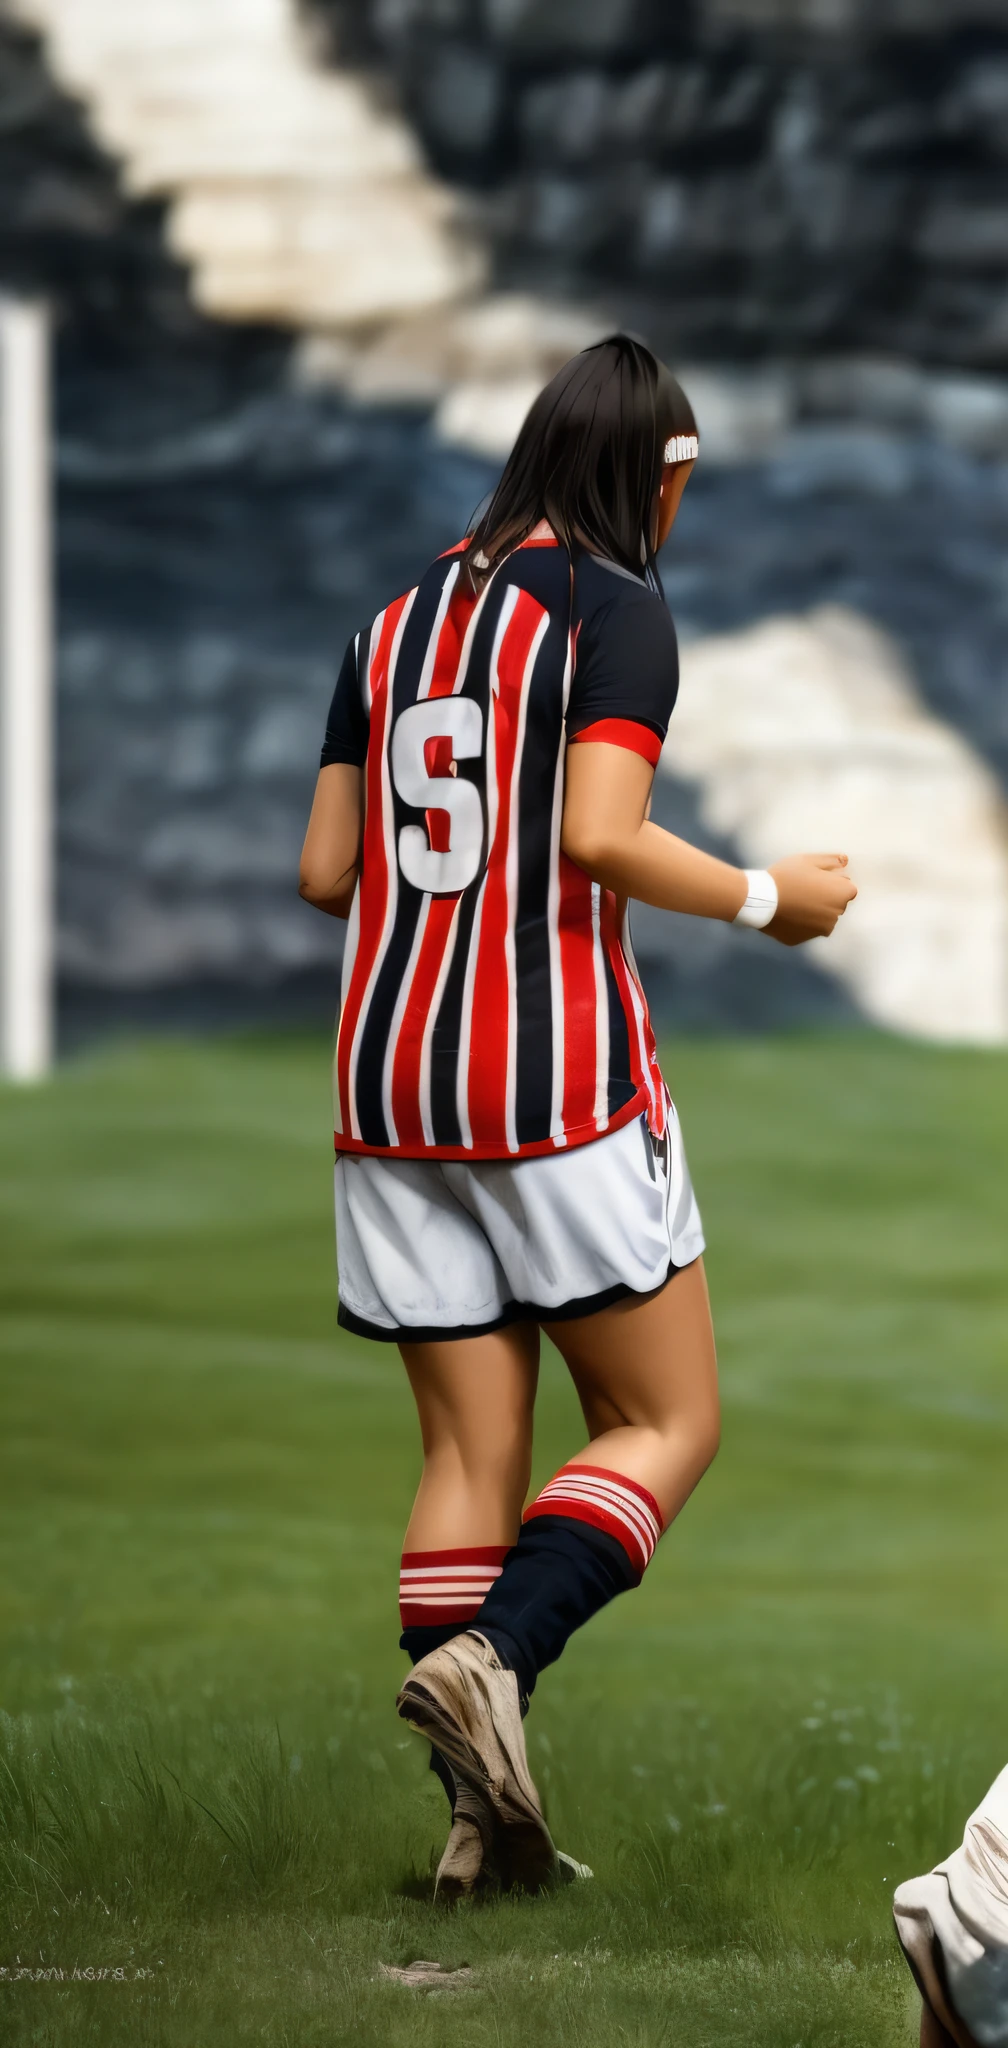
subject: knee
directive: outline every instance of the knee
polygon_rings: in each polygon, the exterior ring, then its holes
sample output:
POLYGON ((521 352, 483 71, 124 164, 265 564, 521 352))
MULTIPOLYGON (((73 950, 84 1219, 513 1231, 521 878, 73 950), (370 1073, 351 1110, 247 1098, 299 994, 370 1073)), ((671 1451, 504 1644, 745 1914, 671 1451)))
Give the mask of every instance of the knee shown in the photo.
POLYGON ((719 1393, 716 1380, 704 1390, 704 1396, 695 1403, 691 1417, 697 1456, 701 1470, 705 1470, 711 1465, 719 1450, 721 1438, 721 1419, 719 1393))
POLYGON ((721 1441, 721 1430, 720 1409, 716 1404, 712 1411, 698 1421, 695 1440, 696 1454, 700 1472, 705 1472, 712 1464, 719 1450, 721 1441))
POLYGON ((695 1484, 712 1464, 720 1447, 721 1433, 720 1410, 716 1397, 669 1417, 663 1433, 670 1445, 674 1444, 680 1457, 685 1453, 695 1484))

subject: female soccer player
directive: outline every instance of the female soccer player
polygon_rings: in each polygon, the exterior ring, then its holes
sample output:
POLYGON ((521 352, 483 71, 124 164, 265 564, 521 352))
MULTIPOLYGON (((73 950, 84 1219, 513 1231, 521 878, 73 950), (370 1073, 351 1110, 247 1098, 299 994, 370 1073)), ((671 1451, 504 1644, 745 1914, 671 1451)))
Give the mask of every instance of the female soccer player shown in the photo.
POLYGON ((336 1211, 341 1324, 399 1346, 417 1405, 425 1461, 401 1559, 401 1642, 416 1664, 398 1701, 401 1716, 429 1738, 455 1817, 437 1882, 443 1895, 469 1892, 492 1880, 538 1887, 560 1871, 526 1758, 521 1716, 538 1676, 581 1624, 642 1577, 659 1541, 715 1455, 719 1429, 715 1358, 698 1212, 628 935, 627 900, 761 928, 786 945, 830 932, 855 892, 842 854, 791 856, 767 872, 743 872, 647 822, 651 781, 678 690, 677 640, 655 567, 699 450, 695 420, 681 386, 641 343, 619 334, 575 356, 537 398, 476 529, 353 639, 336 684, 301 866, 301 895, 349 924, 335 1060, 336 1211), (589 1441, 524 1512, 542 1328, 561 1351, 580 1399, 589 1441))

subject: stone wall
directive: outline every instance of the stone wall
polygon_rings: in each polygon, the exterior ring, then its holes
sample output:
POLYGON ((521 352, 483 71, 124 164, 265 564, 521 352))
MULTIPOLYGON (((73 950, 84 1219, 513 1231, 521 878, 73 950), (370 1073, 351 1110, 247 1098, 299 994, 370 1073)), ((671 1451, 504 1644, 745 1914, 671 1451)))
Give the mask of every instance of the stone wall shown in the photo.
POLYGON ((912 41, 928 35, 948 33, 962 27, 1008 26, 1008 7, 1005 0, 962 0, 701 0, 700 15, 707 24, 760 29, 765 32, 795 31, 817 36, 857 35, 875 37, 893 35, 912 41))
POLYGON ((185 270, 166 252, 162 230, 164 210, 155 202, 136 203, 124 197, 115 166, 97 149, 88 132, 85 112, 58 90, 49 75, 36 37, 0 15, 0 280, 6 286, 51 294, 63 325, 114 339, 119 348, 134 338, 149 343, 156 334, 171 342, 192 338, 202 327, 192 309, 185 270))
POLYGON ((330 20, 334 45, 390 73, 437 169, 468 184, 477 218, 494 245, 499 276, 579 295, 605 295, 682 359, 871 350, 987 370, 1008 368, 1008 4, 997 0, 702 0, 693 8, 637 0, 310 0, 330 20))

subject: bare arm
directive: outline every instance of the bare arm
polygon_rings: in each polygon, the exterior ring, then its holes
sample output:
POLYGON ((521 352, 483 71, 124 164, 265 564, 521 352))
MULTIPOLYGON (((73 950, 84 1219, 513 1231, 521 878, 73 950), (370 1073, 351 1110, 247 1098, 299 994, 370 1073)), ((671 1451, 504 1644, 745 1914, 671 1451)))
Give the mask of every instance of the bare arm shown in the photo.
MULTIPOLYGON (((745 899, 748 888, 743 871, 696 848, 646 820, 654 770, 640 755, 608 744, 589 742, 568 749, 561 849, 597 881, 617 894, 662 908, 732 922, 745 899)), ((846 874, 846 854, 793 855, 770 869, 778 888, 779 908, 767 934, 791 945, 830 932, 857 890, 846 874)))
POLYGON ((302 898, 329 915, 344 919, 349 915, 360 867, 364 806, 363 771, 350 763, 335 763, 320 769, 300 863, 299 892, 302 898))

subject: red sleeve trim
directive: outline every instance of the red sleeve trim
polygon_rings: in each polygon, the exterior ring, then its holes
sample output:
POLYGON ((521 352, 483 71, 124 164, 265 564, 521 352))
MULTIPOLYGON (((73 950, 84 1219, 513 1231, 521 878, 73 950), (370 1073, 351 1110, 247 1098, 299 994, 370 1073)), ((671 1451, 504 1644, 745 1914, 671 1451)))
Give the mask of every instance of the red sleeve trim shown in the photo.
POLYGON ((571 737, 571 743, 590 742, 610 744, 636 753, 644 758, 654 767, 659 761, 663 740, 647 725, 628 719, 610 718, 594 722, 571 737))

